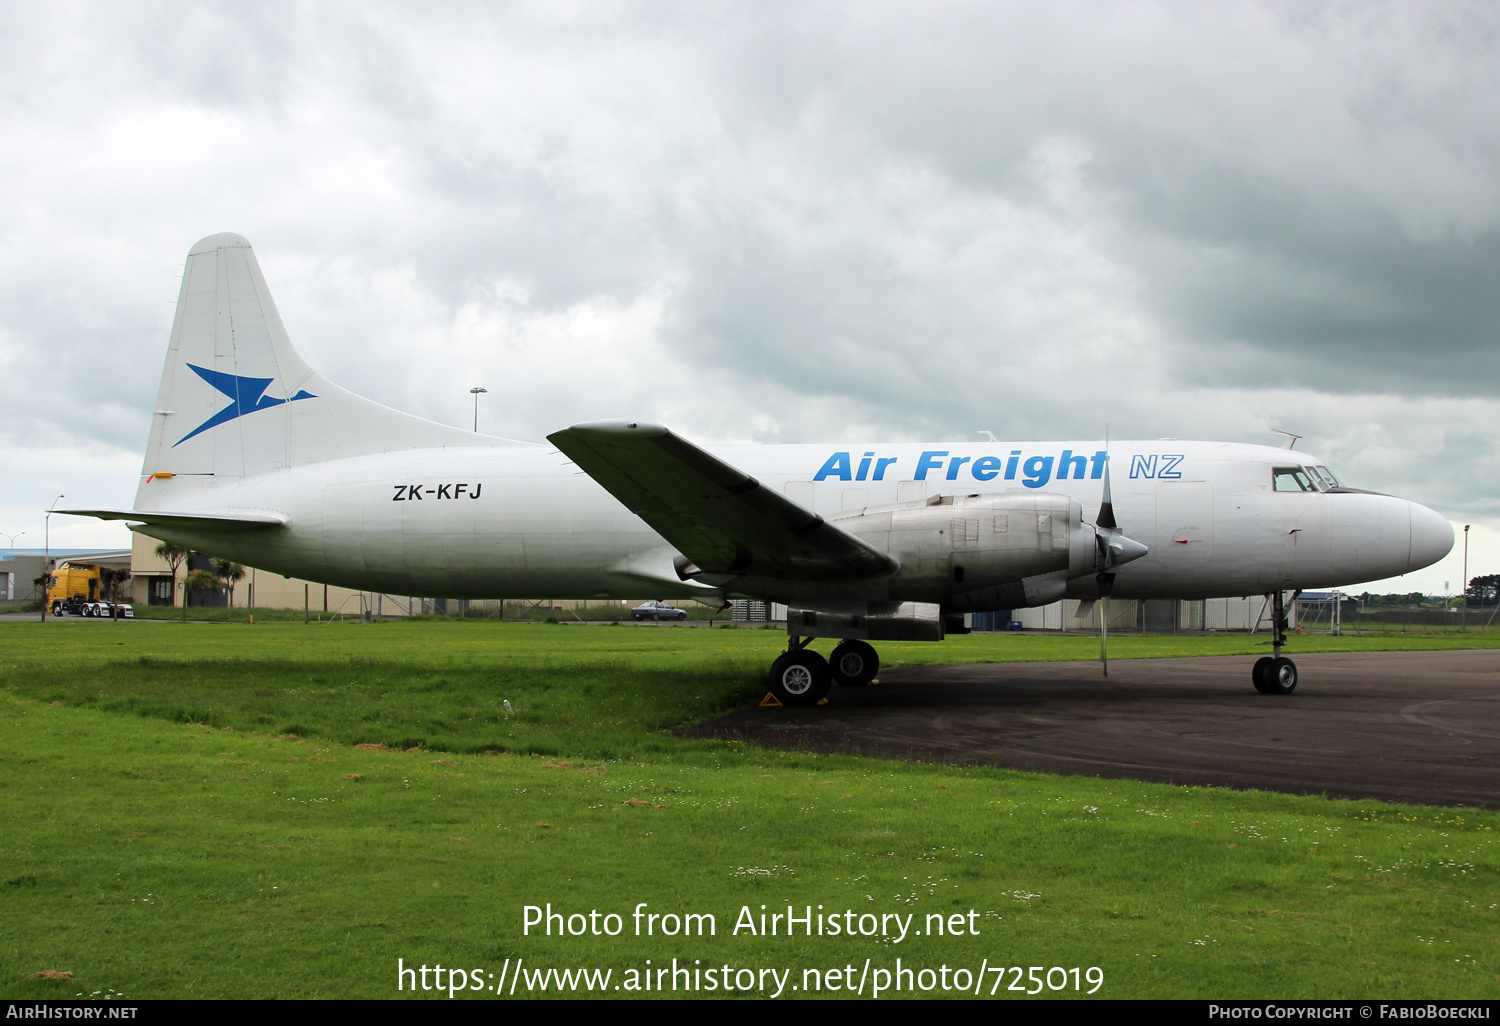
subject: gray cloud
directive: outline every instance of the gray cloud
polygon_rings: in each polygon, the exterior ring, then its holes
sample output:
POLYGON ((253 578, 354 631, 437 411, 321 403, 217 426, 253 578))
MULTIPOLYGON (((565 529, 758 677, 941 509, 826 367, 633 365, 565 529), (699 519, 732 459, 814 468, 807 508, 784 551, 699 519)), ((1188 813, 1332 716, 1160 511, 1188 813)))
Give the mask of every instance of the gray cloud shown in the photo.
POLYGON ((294 339, 320 370, 377 400, 450 422, 466 421, 470 383, 492 383, 491 428, 533 439, 563 423, 619 413, 661 417, 703 440, 1005 436, 1168 435, 1268 440, 1268 426, 1289 426, 1363 482, 1494 523, 1500 476, 1450 468, 1496 468, 1500 242, 1499 14, 1484 4, 860 4, 534 6, 52 5, 0 13, 1 182, 10 208, 0 236, 0 431, 9 448, 39 455, 0 517, 28 521, 70 475, 122 501, 132 492, 185 248, 210 231, 239 230, 254 242, 294 339), (86 415, 59 416, 54 386, 89 397, 86 415))

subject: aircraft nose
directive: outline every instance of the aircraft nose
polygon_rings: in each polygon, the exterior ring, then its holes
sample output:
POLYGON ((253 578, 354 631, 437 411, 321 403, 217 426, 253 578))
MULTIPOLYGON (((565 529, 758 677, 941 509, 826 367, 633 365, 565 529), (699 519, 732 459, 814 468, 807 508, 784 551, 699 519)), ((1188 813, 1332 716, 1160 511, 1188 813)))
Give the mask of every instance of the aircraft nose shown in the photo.
POLYGON ((1454 543, 1454 531, 1447 519, 1435 511, 1419 504, 1410 501, 1410 545, 1407 571, 1415 571, 1437 562, 1449 553, 1454 543))

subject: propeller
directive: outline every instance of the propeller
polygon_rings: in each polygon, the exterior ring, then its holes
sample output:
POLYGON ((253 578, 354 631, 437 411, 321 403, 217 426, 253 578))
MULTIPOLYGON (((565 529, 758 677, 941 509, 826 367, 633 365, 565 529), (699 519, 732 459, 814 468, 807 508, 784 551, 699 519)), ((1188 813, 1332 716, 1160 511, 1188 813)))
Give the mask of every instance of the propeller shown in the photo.
MULTIPOLYGON (((1146 555, 1148 551, 1146 546, 1126 536, 1118 525, 1113 508, 1109 462, 1106 454, 1102 502, 1095 523, 1097 549, 1096 562, 1096 582, 1101 596, 1100 619, 1101 661, 1104 677, 1108 677, 1107 638, 1107 626, 1109 610, 1109 602, 1118 566, 1146 555)), ((1106 438, 1106 453, 1109 446, 1106 438)))

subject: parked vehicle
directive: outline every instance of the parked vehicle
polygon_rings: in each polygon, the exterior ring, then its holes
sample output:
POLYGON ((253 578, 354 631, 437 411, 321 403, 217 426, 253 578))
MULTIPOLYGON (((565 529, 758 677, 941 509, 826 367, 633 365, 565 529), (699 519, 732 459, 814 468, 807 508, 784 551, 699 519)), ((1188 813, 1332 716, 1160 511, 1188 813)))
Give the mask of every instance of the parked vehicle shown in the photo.
POLYGON ((101 597, 101 574, 97 564, 65 562, 55 569, 50 577, 47 597, 50 613, 55 616, 74 615, 109 618, 115 616, 133 618, 133 607, 127 603, 113 603, 101 597))
POLYGON ((632 620, 684 620, 688 617, 686 611, 662 601, 653 601, 634 608, 631 612, 632 620))
MULTIPOLYGON (((79 615, 90 617, 110 618, 114 617, 129 618, 134 618, 132 605, 125 603, 114 603, 103 601, 79 603, 75 612, 79 615)), ((60 612, 53 615, 62 615, 60 612)))

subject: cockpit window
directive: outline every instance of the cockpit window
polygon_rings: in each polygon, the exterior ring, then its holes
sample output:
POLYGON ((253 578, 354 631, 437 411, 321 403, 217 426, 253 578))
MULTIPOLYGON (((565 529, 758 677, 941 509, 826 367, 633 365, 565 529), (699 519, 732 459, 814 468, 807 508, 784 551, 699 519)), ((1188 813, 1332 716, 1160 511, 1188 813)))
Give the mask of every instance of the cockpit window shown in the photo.
POLYGON ((1312 483, 1307 472, 1300 467, 1275 467, 1273 471, 1273 490, 1279 492, 1309 492, 1317 490, 1312 483))
POLYGON ((1304 472, 1312 484, 1313 488, 1320 492, 1326 490, 1329 486, 1318 473, 1316 467, 1303 467, 1304 472))
POLYGON ((1339 487, 1339 483, 1332 473, 1327 467, 1319 465, 1309 468, 1329 487, 1339 487))

